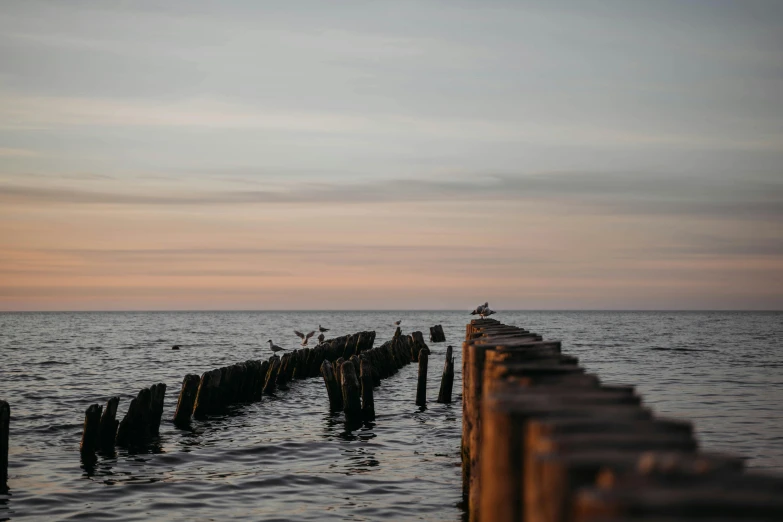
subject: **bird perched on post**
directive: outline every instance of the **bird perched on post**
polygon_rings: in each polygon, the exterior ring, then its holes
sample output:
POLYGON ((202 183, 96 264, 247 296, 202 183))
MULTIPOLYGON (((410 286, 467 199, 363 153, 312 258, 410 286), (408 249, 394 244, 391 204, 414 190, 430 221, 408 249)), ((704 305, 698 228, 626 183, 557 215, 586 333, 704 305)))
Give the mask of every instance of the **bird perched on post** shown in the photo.
POLYGON ((294 331, 295 334, 301 339, 302 339, 301 345, 303 346, 307 346, 309 338, 311 338, 315 333, 315 331, 312 331, 307 334, 306 335, 298 331, 294 331))
POLYGON ((270 346, 270 349, 274 352, 272 353, 277 353, 278 351, 282 351, 285 349, 275 344, 274 344, 272 340, 268 340, 268 342, 270 346))
POLYGON ((488 310, 489 309, 488 302, 486 302, 482 305, 480 305, 474 310, 469 314, 474 315, 479 315, 481 316, 484 310, 488 310))
POLYGON ((318 328, 319 332, 323 333, 329 331, 329 329, 323 327, 319 324, 318 328))
POLYGON ((482 318, 486 318, 496 313, 496 312, 492 310, 487 307, 485 307, 481 314, 480 314, 482 318))

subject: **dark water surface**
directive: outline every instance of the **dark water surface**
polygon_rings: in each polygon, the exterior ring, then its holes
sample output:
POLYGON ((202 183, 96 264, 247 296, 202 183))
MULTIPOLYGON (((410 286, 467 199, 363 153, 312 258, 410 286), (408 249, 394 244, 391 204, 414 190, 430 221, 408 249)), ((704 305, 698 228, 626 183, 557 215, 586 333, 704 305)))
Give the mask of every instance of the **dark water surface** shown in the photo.
MULTIPOLYGON (((468 314, 453 312, 186 312, 178 313, 44 313, 0 314, 0 397, 12 404, 9 495, 0 495, 0 519, 175 520, 459 520, 461 404, 460 347, 468 314), (252 405, 236 406, 227 415, 193 423, 191 432, 175 428, 170 422, 183 376, 250 359, 268 357, 267 338, 292 349, 297 345, 292 330, 329 326, 335 336, 371 329, 377 330, 376 346, 392 336, 391 321, 402 318, 406 333, 442 323, 449 343, 432 344, 427 410, 414 406, 416 367, 410 364, 375 390, 376 422, 348 432, 341 415, 329 415, 325 388, 321 379, 294 382, 290 390, 252 405), (120 394, 119 418, 139 389, 161 381, 168 385, 160 438, 143 454, 122 451, 100 458, 93 469, 81 465, 78 448, 86 406, 120 394), (446 344, 454 344, 457 357, 454 404, 435 404, 446 344), (170 351, 171 344, 181 344, 182 350, 170 351)), ((564 340, 564 351, 579 356, 583 364, 606 381, 637 384, 646 401, 660 413, 694 420, 705 449, 729 451, 748 457, 750 466, 783 472, 783 423, 780 419, 783 392, 783 313, 673 312, 505 312, 494 316, 504 322, 527 327, 549 338, 564 340)))

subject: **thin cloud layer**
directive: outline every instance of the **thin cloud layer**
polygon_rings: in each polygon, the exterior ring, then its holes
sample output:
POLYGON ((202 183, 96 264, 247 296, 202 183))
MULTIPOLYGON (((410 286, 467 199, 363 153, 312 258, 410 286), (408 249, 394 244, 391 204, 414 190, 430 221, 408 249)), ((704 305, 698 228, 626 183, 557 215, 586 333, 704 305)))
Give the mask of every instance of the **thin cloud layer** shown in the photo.
POLYGON ((0 309, 464 308, 481 296, 504 308, 783 308, 783 44, 783 6, 771 0, 731 3, 626 1, 343 3, 308 2, 276 5, 247 1, 132 2, 9 0, 0 7, 0 271, 0 309))

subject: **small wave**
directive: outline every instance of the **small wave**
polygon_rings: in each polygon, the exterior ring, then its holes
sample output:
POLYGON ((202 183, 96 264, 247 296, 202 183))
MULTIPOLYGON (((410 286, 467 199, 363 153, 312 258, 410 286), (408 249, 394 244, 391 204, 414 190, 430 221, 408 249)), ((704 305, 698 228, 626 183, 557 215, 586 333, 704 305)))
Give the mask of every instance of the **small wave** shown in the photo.
POLYGON ((718 350, 706 349, 684 348, 659 347, 651 347, 650 350, 657 351, 662 351, 685 352, 718 352, 718 350))
POLYGON ((65 365, 69 365, 72 363, 62 361, 50 360, 46 361, 45 361, 38 363, 38 365, 43 366, 65 365))

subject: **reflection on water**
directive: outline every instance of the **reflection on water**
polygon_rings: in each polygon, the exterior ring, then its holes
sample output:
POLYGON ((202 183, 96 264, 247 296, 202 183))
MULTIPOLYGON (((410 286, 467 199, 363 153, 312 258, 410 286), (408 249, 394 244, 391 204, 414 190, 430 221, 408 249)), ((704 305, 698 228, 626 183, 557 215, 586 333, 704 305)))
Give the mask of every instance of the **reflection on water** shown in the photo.
MULTIPOLYGON (((268 338, 287 339, 289 349, 299 343, 289 331, 304 324, 328 324, 335 335, 375 328, 380 343, 392 335, 390 315, 403 319, 410 331, 442 323, 449 343, 459 347, 469 315, 454 312, 360 313, 194 313, 0 314, 0 395, 13 405, 10 492, 0 495, 0 519, 76 518, 138 520, 190 520, 194 519, 297 520, 460 520, 461 363, 456 349, 454 404, 436 404, 445 344, 431 345, 427 407, 415 406, 417 365, 409 365, 375 390, 376 421, 347 423, 342 413, 330 413, 323 380, 294 381, 289 389, 256 403, 232 406, 222 413, 178 429, 171 421, 183 376, 248 359, 270 356, 263 342, 268 338), (120 417, 140 388, 160 381, 168 385, 160 436, 141 448, 119 449, 84 460, 78 450, 84 412, 88 405, 120 394, 120 417)), ((555 313, 499 314, 504 322, 531 327, 549 338, 563 339, 565 348, 606 381, 637 383, 647 402, 661 412, 695 419, 705 448, 733 451, 750 457, 752 466, 783 470, 783 451, 778 444, 783 431, 777 418, 781 395, 783 356, 777 348, 783 340, 781 314, 555 313)))

